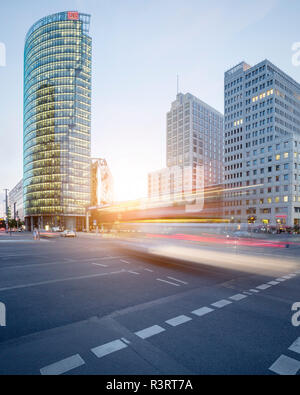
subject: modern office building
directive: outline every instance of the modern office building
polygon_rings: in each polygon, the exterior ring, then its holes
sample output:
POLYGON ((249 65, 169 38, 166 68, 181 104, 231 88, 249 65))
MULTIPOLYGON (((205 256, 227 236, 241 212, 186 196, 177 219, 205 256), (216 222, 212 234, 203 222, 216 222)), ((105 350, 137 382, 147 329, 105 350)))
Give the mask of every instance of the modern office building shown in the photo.
POLYGON ((176 166, 170 167, 153 172, 148 175, 148 196, 154 203, 157 202, 168 205, 172 203, 177 203, 184 202, 193 204, 202 205, 200 209, 203 207, 204 194, 200 192, 204 190, 204 177, 203 166, 196 166, 176 166))
POLYGON ((225 73, 225 127, 224 131, 225 141, 224 161, 225 171, 225 216, 235 222, 263 224, 276 226, 282 224, 289 226, 300 224, 300 85, 266 59, 253 67, 243 62, 231 69, 225 73))
POLYGON ((27 229, 37 226, 58 226, 75 229, 83 227, 86 209, 90 203, 90 167, 91 137, 91 72, 92 40, 89 35, 90 15, 67 11, 48 16, 40 20, 32 26, 26 37, 24 59, 24 206, 27 229))
POLYGON ((199 166, 204 166, 204 186, 209 186, 223 183, 223 115, 213 108, 189 93, 185 94, 179 93, 176 99, 172 104, 170 110, 167 114, 167 167, 178 166, 190 166, 194 167, 199 166))
POLYGON ((11 216, 12 219, 23 221, 24 219, 23 197, 23 180, 22 180, 9 192, 8 199, 8 204, 10 208, 11 216))
POLYGON ((223 181, 223 115, 199 99, 189 93, 185 94, 179 93, 175 101, 171 104, 171 108, 167 115, 166 135, 167 149, 167 168, 148 174, 148 198, 163 198, 172 201, 194 200, 195 204, 203 206, 204 188, 215 185, 220 185, 223 181))

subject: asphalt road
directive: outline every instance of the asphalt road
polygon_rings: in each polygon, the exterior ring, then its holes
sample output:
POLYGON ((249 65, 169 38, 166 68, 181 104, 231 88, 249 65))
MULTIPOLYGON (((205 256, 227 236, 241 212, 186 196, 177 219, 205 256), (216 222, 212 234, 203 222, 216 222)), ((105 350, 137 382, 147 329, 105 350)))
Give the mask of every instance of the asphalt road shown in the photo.
MULTIPOLYGON (((271 268, 263 272, 232 269, 225 265, 216 266, 205 263, 201 264, 186 265, 170 260, 152 259, 118 248, 118 241, 87 235, 74 239, 53 239, 34 242, 29 234, 20 234, 11 236, 0 235, 0 302, 6 305, 6 327, 0 327, 0 374, 93 374, 97 375, 108 374, 264 374, 300 374, 300 328, 292 325, 292 305, 300 300, 300 247, 285 249, 255 247, 242 247, 235 252, 241 261, 247 256, 279 259, 283 262, 279 271, 271 268)), ((197 249, 205 251, 209 247, 198 245, 197 249)))

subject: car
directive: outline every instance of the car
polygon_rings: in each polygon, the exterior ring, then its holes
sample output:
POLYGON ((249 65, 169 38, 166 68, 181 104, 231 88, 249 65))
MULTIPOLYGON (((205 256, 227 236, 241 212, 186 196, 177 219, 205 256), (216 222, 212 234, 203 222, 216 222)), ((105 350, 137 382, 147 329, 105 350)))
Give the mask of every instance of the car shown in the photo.
POLYGON ((62 232, 61 231, 60 227, 53 227, 52 230, 52 232, 58 233, 62 232))
POLYGON ((73 238, 77 237, 76 232, 72 230, 65 230, 65 231, 61 233, 61 237, 72 238, 73 238))
POLYGON ((54 238, 58 236, 54 233, 50 231, 41 230, 39 233, 41 239, 42 238, 54 238))

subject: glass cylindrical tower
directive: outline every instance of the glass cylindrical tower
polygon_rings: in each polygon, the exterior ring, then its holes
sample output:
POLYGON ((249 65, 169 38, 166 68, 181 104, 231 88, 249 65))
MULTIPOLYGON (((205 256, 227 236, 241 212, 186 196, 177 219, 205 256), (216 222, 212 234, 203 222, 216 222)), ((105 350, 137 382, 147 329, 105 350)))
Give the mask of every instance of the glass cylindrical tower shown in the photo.
POLYGON ((24 199, 25 218, 28 228, 59 226, 63 228, 79 228, 83 226, 86 208, 90 203, 90 167, 91 145, 91 69, 92 41, 89 35, 90 15, 67 11, 45 17, 32 26, 26 37, 24 60, 24 199))

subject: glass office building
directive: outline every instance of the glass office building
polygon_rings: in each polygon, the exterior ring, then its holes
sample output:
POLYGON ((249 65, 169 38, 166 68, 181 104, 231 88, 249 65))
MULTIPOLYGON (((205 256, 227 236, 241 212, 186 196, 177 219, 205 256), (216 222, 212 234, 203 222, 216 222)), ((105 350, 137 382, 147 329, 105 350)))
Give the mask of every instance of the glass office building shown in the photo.
POLYGON ((25 218, 28 229, 38 226, 42 228, 58 226, 65 228, 83 228, 86 208, 90 203, 91 112, 91 69, 92 41, 89 35, 90 15, 67 11, 45 17, 32 26, 26 37, 24 57, 24 202, 25 218))

